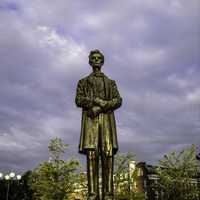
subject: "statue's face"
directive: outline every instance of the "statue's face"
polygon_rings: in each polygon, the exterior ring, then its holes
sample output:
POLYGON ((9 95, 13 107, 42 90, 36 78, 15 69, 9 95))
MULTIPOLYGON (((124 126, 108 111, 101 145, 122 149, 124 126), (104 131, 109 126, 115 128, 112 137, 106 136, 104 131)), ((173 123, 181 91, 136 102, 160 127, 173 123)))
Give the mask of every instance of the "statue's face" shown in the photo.
POLYGON ((103 59, 101 55, 102 54, 96 53, 95 53, 91 55, 90 58, 90 65, 93 67, 99 67, 100 68, 103 64, 103 59))

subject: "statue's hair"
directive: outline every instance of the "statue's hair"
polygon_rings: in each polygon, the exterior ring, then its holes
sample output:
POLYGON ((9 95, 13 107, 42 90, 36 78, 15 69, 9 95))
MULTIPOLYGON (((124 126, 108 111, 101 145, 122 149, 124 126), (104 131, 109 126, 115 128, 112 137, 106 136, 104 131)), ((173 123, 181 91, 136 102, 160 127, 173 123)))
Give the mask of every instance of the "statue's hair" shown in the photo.
POLYGON ((102 64, 104 64, 104 57, 103 53, 99 52, 101 51, 97 49, 93 50, 91 50, 89 56, 89 64, 90 62, 90 58, 93 54, 97 53, 101 55, 102 59, 102 64))

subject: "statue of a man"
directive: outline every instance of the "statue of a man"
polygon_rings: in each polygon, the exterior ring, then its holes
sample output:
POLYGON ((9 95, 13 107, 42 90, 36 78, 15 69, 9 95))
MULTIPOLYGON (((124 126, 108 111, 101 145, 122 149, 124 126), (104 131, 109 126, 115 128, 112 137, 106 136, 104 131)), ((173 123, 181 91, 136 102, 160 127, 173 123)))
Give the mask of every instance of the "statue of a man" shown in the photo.
POLYGON ((104 63, 104 57, 102 53, 98 50, 92 50, 89 55, 89 63, 92 67, 93 72, 88 76, 78 81, 77 92, 75 101, 77 106, 82 108, 82 119, 80 141, 79 148, 79 152, 85 154, 87 157, 87 166, 88 188, 88 200, 99 200, 99 158, 101 158, 102 168, 102 200, 114 200, 113 189, 113 168, 114 156, 118 150, 118 146, 116 128, 114 113, 113 111, 121 106, 122 100, 118 91, 115 81, 108 78, 105 74, 101 72, 101 68, 104 63))

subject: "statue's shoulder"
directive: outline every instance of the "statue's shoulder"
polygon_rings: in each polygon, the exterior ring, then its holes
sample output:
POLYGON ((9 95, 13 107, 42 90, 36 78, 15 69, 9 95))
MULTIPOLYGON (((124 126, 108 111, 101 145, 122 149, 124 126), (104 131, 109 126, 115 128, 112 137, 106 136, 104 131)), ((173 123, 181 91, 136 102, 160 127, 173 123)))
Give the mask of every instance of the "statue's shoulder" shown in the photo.
MULTIPOLYGON (((83 84, 86 83, 86 82, 91 80, 92 78, 92 74, 90 74, 84 77, 79 80, 79 83, 83 84)), ((111 79, 111 78, 104 74, 103 73, 104 80, 107 80, 105 81, 112 83, 110 84, 115 83, 115 80, 111 79)))
POLYGON ((104 74, 105 79, 111 83, 115 83, 115 80, 111 79, 111 78, 104 74))
POLYGON ((88 79, 89 81, 90 75, 88 75, 82 78, 78 81, 80 84, 85 84, 83 83, 87 82, 88 79))

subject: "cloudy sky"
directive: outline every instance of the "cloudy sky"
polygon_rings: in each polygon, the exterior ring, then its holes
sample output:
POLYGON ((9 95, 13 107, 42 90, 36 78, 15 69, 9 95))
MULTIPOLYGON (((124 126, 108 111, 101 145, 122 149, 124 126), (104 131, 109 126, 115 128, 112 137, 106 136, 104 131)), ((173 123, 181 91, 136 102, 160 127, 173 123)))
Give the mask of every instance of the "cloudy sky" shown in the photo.
POLYGON ((43 160, 48 160, 48 154, 47 147, 51 138, 58 137, 70 145, 66 155, 77 157, 84 161, 85 157, 78 154, 78 146, 81 118, 81 110, 75 106, 74 99, 78 80, 90 73, 91 69, 88 63, 88 54, 91 49, 100 49, 105 55, 104 73, 116 81, 123 100, 123 106, 115 112, 117 123, 120 152, 133 152, 137 157, 137 161, 145 161, 149 163, 156 163, 165 154, 172 150, 178 150, 188 147, 192 144, 200 144, 200 22, 200 0, 131 0, 121 1, 113 0, 107 1, 83 0, 36 0, 32 1, 22 0, 0 0, 0 171, 17 171, 21 173, 34 168, 43 160))

